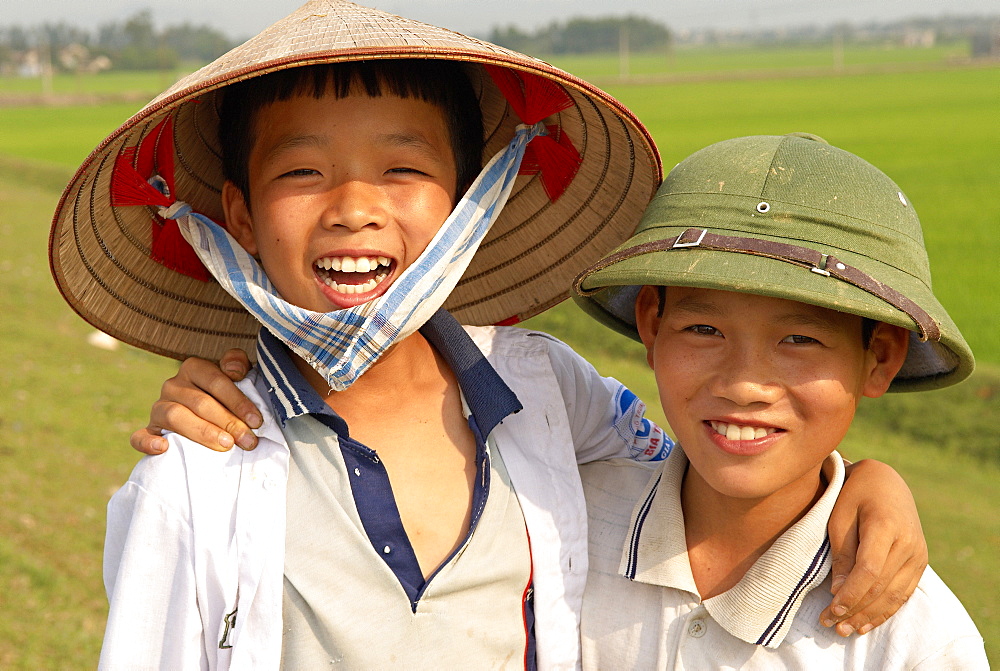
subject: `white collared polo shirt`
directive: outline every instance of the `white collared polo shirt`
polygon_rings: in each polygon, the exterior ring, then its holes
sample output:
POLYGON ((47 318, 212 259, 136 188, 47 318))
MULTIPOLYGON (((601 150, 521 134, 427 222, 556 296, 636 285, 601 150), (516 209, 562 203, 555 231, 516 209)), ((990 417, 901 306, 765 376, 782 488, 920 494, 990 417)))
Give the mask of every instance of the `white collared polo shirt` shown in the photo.
POLYGON ((771 546, 732 589, 708 599, 700 599, 688 560, 680 495, 687 459, 679 448, 660 466, 615 460, 580 467, 588 509, 590 568, 582 613, 583 663, 585 669, 886 669, 989 669, 982 639, 962 605, 929 567, 911 598, 889 621, 868 634, 845 639, 819 624, 819 615, 830 602, 828 519, 844 482, 843 460, 834 452, 825 468, 831 482, 817 503, 771 546))

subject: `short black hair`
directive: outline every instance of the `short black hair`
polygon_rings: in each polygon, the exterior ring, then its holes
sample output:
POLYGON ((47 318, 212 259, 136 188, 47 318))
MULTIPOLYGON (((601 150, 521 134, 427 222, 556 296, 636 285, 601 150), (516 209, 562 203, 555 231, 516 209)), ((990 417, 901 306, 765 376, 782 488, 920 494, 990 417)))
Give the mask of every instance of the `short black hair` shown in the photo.
MULTIPOLYGON (((862 317, 862 329, 861 338, 864 349, 869 349, 874 332, 880 322, 870 318, 862 317)), ((658 285, 657 290, 658 302, 657 317, 662 318, 665 309, 666 301, 666 286, 658 285)))
POLYGON ((294 67, 255 77, 228 86, 224 91, 218 133, 221 150, 224 176, 238 188, 249 204, 249 157, 255 142, 254 125, 258 112, 267 105, 303 94, 321 98, 329 92, 342 99, 357 89, 372 97, 387 95, 419 99, 439 107, 445 115, 457 172, 456 202, 481 171, 484 145, 482 116, 478 98, 461 64, 442 59, 379 59, 294 67))

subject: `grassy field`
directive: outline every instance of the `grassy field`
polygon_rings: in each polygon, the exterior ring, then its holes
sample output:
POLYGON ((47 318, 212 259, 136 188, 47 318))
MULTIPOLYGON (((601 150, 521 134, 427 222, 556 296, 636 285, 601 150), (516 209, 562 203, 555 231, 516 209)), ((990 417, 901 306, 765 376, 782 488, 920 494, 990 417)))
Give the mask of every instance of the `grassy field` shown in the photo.
MULTIPOLYGON (((995 122, 1000 96, 1000 68, 903 73, 611 87, 612 93, 634 108, 659 143, 667 168, 704 144, 742 134, 811 131, 867 158, 895 177, 922 215, 938 293, 967 336, 982 365, 971 381, 953 390, 880 399, 866 405, 844 447, 849 458, 874 457, 890 462, 904 474, 917 496, 935 568, 963 600, 986 638, 990 657, 1000 661, 1000 503, 996 495, 1000 441, 994 425, 1000 416, 1000 345, 997 334, 997 297, 1000 287, 991 265, 1000 250, 1000 205, 994 190, 1000 179, 1000 126, 995 122)), ((48 274, 45 252, 48 224, 60 187, 80 160, 139 105, 123 104, 89 108, 0 108, 0 315, 0 548, 0 669, 91 669, 95 664, 106 609, 100 567, 105 502, 139 457, 127 448, 127 434, 142 424, 161 383, 176 368, 172 362, 126 347, 114 353, 95 349, 84 342, 90 330, 61 300, 48 274)), ((658 418, 655 390, 638 345, 601 333, 569 303, 531 321, 572 343, 604 372, 621 378, 647 400, 658 418)), ((593 75, 579 62, 573 69, 586 78, 593 75)))

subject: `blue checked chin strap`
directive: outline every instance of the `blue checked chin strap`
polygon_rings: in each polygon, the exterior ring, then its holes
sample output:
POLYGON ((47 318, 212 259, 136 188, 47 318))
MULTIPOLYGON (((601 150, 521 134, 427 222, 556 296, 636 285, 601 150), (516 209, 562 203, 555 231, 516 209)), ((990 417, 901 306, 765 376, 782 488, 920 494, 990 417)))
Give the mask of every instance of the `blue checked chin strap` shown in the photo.
POLYGON ((444 303, 466 270, 481 242, 508 199, 528 142, 547 131, 541 122, 532 126, 520 125, 511 143, 488 163, 417 260, 400 275, 383 295, 365 304, 324 313, 313 312, 290 304, 280 297, 260 266, 222 227, 182 204, 171 209, 161 208, 161 216, 177 220, 182 234, 217 281, 269 330, 325 378, 332 390, 341 391, 350 386, 392 345, 417 331, 444 303))

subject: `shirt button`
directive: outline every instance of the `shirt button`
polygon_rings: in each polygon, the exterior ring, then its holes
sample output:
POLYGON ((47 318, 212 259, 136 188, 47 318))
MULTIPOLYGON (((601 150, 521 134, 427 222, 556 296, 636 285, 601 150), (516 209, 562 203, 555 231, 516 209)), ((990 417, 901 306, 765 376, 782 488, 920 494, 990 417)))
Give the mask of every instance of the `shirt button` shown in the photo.
POLYGON ((695 619, 690 622, 688 628, 688 634, 693 637, 698 638, 703 637, 707 630, 705 622, 701 619, 695 619))
POLYGON ((385 554, 389 554, 391 551, 390 546, 386 545, 383 549, 383 553, 385 554))
POLYGON ((275 481, 269 477, 266 477, 263 481, 262 485, 265 490, 271 490, 275 485, 275 481))
POLYGON ((359 468, 357 466, 354 470, 354 474, 357 476, 361 476, 361 472, 359 468))

